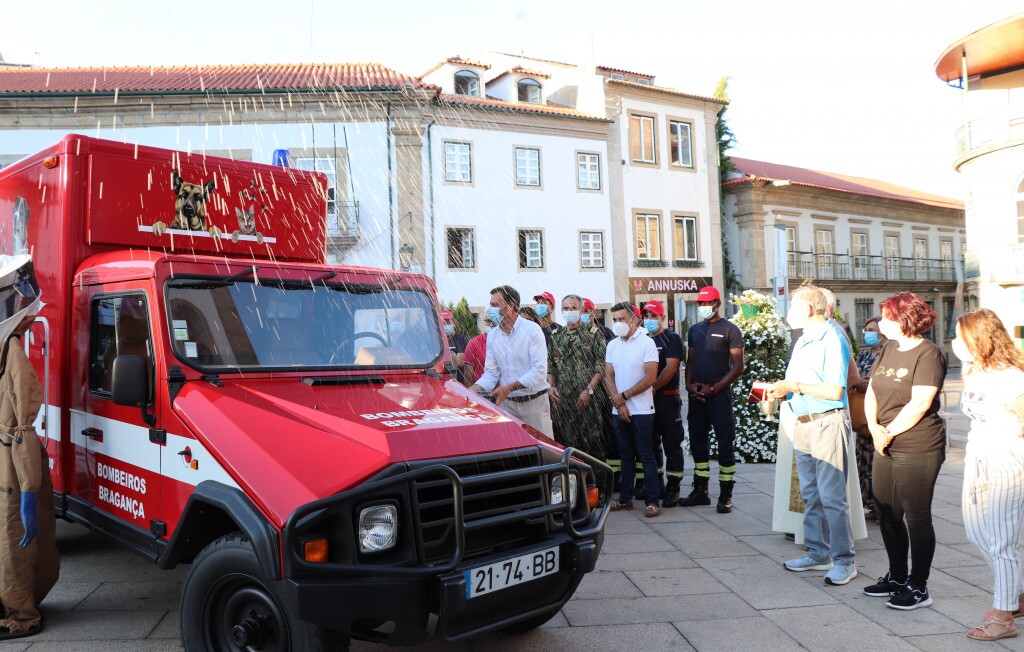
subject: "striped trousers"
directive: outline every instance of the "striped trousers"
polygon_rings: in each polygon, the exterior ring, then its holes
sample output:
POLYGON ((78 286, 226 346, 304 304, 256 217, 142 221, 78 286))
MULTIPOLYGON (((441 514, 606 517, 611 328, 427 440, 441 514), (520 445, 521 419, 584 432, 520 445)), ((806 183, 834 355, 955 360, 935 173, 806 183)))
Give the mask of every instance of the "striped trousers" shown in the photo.
POLYGON ((965 461, 962 501, 963 518, 968 538, 982 553, 994 572, 994 590, 993 609, 1015 612, 1018 607, 1018 597, 1024 590, 1022 582, 1022 566, 1019 548, 1022 523, 1024 519, 1024 450, 986 452, 975 454, 969 444, 965 461))

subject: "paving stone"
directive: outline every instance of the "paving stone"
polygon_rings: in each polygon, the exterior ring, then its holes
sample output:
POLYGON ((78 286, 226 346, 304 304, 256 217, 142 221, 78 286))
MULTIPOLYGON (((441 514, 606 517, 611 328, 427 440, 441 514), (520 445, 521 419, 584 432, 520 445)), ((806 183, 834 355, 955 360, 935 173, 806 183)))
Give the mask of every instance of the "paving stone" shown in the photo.
POLYGON ((89 595, 76 609, 81 611, 140 610, 156 610, 165 611, 177 609, 180 604, 181 583, 142 582, 106 582, 89 595))
POLYGON ((959 635, 954 633, 946 634, 918 636, 907 637, 905 640, 919 649, 928 652, 979 652, 979 647, 984 644, 968 639, 965 628, 959 635))
POLYGON ((619 513, 610 514, 605 524, 605 534, 649 534, 653 532, 648 525, 629 515, 618 512, 619 513))
MULTIPOLYGON (((148 640, 115 641, 104 639, 100 640, 76 640, 73 646, 69 646, 64 642, 53 641, 49 642, 38 642, 31 645, 28 652, 68 652, 72 650, 76 652, 182 652, 184 648, 180 641, 166 639, 158 640, 148 640)), ((0 649, 6 651, 6 647, 0 649)))
POLYGON ((776 624, 780 629, 807 649, 817 652, 846 652, 850 650, 893 651, 917 649, 845 604, 770 610, 763 611, 762 615, 776 624))
POLYGON ((627 572, 626 576, 644 595, 649 597, 729 592, 727 588, 704 570, 699 568, 690 569, 654 570, 644 570, 627 572))
POLYGON ((755 616, 756 612, 745 602, 731 593, 639 598, 626 602, 617 599, 609 600, 592 600, 570 601, 563 610, 569 623, 575 628, 580 626, 647 623, 664 623, 695 620, 721 620, 726 613, 731 618, 755 616))
POLYGON ((81 603, 93 592, 101 586, 101 582, 69 582, 61 578, 44 600, 41 605, 44 609, 52 611, 65 611, 73 609, 81 603))
MULTIPOLYGON (((145 638, 150 634, 165 615, 165 611, 145 611, 141 610, 127 611, 87 611, 73 610, 48 617, 43 631, 33 637, 33 641, 83 641, 98 640, 111 641, 141 639, 145 638)), ((77 642, 74 647, 64 649, 77 649, 77 642)))
POLYGON ((178 640, 180 637, 180 611, 169 611, 149 635, 147 638, 152 639, 161 639, 165 638, 178 640))
POLYGON ((651 525, 654 531, 676 546, 680 550, 693 559, 704 557, 715 557, 756 554, 754 550, 734 536, 716 526, 709 523, 695 523, 672 523, 651 525))
POLYGON ((976 565, 981 561, 978 556, 965 553, 954 547, 938 543, 937 542, 935 554, 932 565, 933 568, 947 568, 976 565))
POLYGON ((941 599, 935 600, 930 608, 940 613, 961 625, 964 631, 981 623, 985 614, 992 609, 992 599, 990 595, 981 595, 968 597, 950 596, 941 599))
POLYGON ((798 573, 786 570, 782 565, 759 555, 755 556, 701 559, 697 562, 720 582, 757 610, 778 608, 833 604, 836 600, 832 593, 846 591, 848 587, 829 587, 828 591, 824 590, 823 572, 817 571, 798 573), (815 575, 822 588, 816 587, 800 579, 811 575, 815 575))
POLYGON ((621 553, 636 553, 666 551, 670 551, 675 548, 670 542, 657 534, 651 533, 647 534, 610 534, 605 536, 603 551, 610 554, 621 553))
POLYGON ((609 571, 595 571, 586 575, 574 595, 574 599, 586 600, 611 598, 628 599, 642 596, 641 592, 633 582, 623 572, 609 571))
POLYGON ((731 513, 726 515, 717 514, 705 516, 706 521, 735 536, 756 535, 766 534, 772 531, 768 523, 741 510, 735 510, 731 513))
POLYGON ((546 623, 542 625, 540 629, 556 628, 561 627, 568 627, 570 626, 567 620, 561 610, 559 613, 546 623))
POLYGON ((512 637, 501 635, 486 636, 472 644, 472 649, 482 652, 565 652, 569 650, 639 650, 657 652, 693 651, 693 647, 689 645, 677 629, 668 623, 650 623, 652 624, 579 627, 537 630, 528 634, 512 637))
POLYGON ((779 628, 771 621, 761 616, 744 618, 729 618, 728 627, 719 626, 721 622, 676 622, 675 626, 696 650, 703 652, 750 652, 754 650, 769 650, 773 652, 784 652, 802 649, 798 643, 779 628))
POLYGON ((985 591, 992 591, 994 588, 994 578, 992 569, 987 565, 977 565, 953 567, 942 569, 945 573, 985 591))
POLYGON ((622 571, 652 569, 672 569, 695 568, 699 565, 691 559, 674 548, 670 551, 658 552, 651 552, 643 554, 607 554, 602 552, 598 559, 597 569, 607 571, 622 571))
POLYGON ((849 591, 836 595, 842 602, 856 610, 872 621, 901 637, 923 635, 952 633, 962 631, 963 625, 947 617, 940 612, 929 608, 923 608, 907 612, 886 607, 886 598, 866 596, 859 585, 855 591, 849 591))

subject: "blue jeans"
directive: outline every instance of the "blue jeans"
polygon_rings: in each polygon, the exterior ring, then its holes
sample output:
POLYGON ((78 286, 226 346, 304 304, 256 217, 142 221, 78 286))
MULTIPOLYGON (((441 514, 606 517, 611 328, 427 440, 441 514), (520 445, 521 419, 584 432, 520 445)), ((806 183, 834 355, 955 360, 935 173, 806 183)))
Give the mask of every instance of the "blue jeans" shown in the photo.
POLYGON ((846 410, 840 410, 808 423, 796 423, 793 434, 794 446, 801 496, 806 504, 804 514, 804 542, 810 556, 819 562, 826 562, 831 558, 838 565, 854 564, 854 553, 847 491, 848 457, 848 445, 851 429, 846 410))
POLYGON ((647 504, 659 504, 660 495, 658 466, 653 449, 653 434, 654 414, 647 415, 631 415, 628 423, 613 415, 622 465, 621 475, 620 501, 628 502, 633 499, 636 470, 635 465, 637 458, 642 462, 644 471, 644 485, 647 496, 647 504))

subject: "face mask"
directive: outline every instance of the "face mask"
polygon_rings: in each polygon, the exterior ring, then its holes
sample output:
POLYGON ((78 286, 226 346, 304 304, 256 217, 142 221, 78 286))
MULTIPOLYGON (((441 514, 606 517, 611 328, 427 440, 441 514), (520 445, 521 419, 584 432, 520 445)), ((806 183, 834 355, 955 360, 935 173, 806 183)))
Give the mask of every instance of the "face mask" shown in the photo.
POLYGON ((648 333, 652 334, 658 331, 660 325, 658 320, 646 319, 644 321, 644 326, 648 333))
POLYGON ((954 354, 964 363, 969 363, 973 362, 975 358, 973 354, 971 353, 963 339, 958 337, 951 341, 951 347, 954 354))
POLYGON ((583 324, 588 326, 591 322, 591 315, 589 314, 582 314, 580 318, 583 324))
POLYGON ((806 324, 807 320, 806 308, 802 311, 798 309, 798 306, 794 306, 788 311, 786 320, 792 330, 803 329, 806 324))
POLYGON ((872 347, 878 345, 879 341, 879 332, 864 332, 864 341, 867 346, 872 347))
POLYGON ((485 336, 490 334, 492 331, 494 327, 486 326, 483 328, 485 336))
POLYGON ((887 319, 888 318, 884 318, 879 321, 879 331, 889 339, 897 339, 903 336, 902 331, 898 323, 887 319))
POLYGON ((500 324, 503 318, 498 307, 488 307, 487 312, 489 320, 496 325, 500 324))
POLYGON ((714 306, 698 306, 698 314, 701 320, 706 320, 710 319, 714 316, 716 312, 714 306))
POLYGON ((624 322, 614 322, 612 329, 614 333, 617 337, 625 338, 628 334, 630 328, 628 324, 624 322))
POLYGON ((544 318, 548 316, 549 312, 547 305, 543 304, 538 304, 535 310, 539 318, 544 318))
POLYGON ((580 311, 563 311, 562 314, 567 324, 575 324, 581 321, 581 316, 580 311))
POLYGON ((453 325, 447 324, 444 327, 446 335, 450 336, 454 333, 454 329, 453 325))

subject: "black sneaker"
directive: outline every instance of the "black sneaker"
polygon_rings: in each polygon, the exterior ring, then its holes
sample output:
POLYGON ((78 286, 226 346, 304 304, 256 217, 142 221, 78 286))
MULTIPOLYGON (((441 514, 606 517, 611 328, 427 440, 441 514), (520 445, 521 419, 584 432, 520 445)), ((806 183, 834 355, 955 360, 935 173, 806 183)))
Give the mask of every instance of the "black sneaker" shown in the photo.
POLYGON ((919 589, 908 582, 907 586, 899 593, 895 595, 887 601, 886 605, 892 608, 902 610, 911 610, 932 605, 932 601, 926 587, 919 589))
POLYGON ((873 597, 890 597, 898 594, 907 588, 907 582, 901 582, 894 581, 888 571, 884 576, 880 577, 876 583, 868 586, 863 589, 864 594, 873 597))

